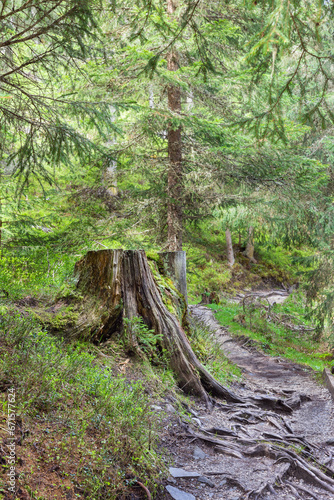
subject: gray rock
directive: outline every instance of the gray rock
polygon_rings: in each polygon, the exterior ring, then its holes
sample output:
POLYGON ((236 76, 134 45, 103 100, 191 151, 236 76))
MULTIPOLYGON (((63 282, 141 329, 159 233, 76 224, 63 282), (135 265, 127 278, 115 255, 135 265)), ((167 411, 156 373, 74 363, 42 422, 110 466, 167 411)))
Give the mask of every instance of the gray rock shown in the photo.
POLYGON ((170 404, 167 404, 166 407, 166 411, 170 413, 176 413, 176 411, 174 407, 170 404))
POLYGON ((195 446, 193 454, 193 456, 196 460, 203 459, 207 456, 205 452, 200 448, 197 446, 195 446))
POLYGON ((218 486, 220 486, 218 487, 222 486, 226 484, 226 479, 223 479, 219 484, 218 486))
POLYGON ((174 500, 196 500, 195 496, 189 493, 187 493, 172 486, 167 486, 166 489, 170 495, 171 495, 174 500))
POLYGON ((193 471, 189 471, 179 468, 170 467, 169 470, 171 476, 175 478, 197 478, 201 475, 198 473, 193 471))
POLYGON ((161 406, 152 405, 151 408, 153 410, 159 411, 163 409, 162 408, 161 406))
POLYGON ((200 482, 206 484, 211 487, 215 487, 215 484, 208 478, 204 476, 200 476, 196 479, 200 482))

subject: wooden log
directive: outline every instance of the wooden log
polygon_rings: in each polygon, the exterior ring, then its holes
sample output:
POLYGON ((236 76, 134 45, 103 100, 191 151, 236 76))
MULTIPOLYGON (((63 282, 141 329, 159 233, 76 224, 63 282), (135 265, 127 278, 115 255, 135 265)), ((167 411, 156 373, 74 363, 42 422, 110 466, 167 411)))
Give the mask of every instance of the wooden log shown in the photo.
POLYGON ((334 376, 331 374, 329 369, 325 368, 323 371, 323 376, 326 386, 331 394, 333 401, 334 399, 334 376))

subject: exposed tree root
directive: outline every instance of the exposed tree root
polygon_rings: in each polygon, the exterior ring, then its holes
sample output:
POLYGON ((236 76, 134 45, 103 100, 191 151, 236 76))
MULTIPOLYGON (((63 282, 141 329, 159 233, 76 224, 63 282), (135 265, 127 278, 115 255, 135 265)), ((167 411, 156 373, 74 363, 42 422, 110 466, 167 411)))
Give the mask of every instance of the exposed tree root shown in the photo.
POLYGON ((318 500, 318 499, 311 491, 306 488, 299 485, 294 485, 290 482, 289 481, 285 481, 285 482, 292 490, 296 495, 299 498, 304 498, 299 495, 297 490, 299 490, 304 493, 305 493, 316 500, 318 500))
POLYGON ((299 494, 297 490, 293 484, 289 482, 285 483, 288 485, 291 491, 295 496, 297 499, 301 499, 302 500, 302 498, 299 494))
POLYGON ((152 498, 150 492, 146 486, 139 481, 137 480, 136 482, 145 492, 147 496, 147 498, 148 500, 152 500, 152 498))
MULTIPOLYGON (((318 487, 330 493, 334 493, 334 471, 324 462, 320 463, 315 454, 318 448, 310 443, 302 436, 294 435, 291 431, 287 434, 284 428, 285 423, 281 416, 271 413, 271 420, 276 420, 276 427, 280 430, 280 434, 262 431, 256 438, 249 439, 240 434, 240 430, 244 435, 247 430, 240 425, 238 431, 226 428, 212 428, 205 430, 195 431, 186 425, 186 431, 189 436, 194 437, 214 446, 215 451, 240 459, 248 457, 268 457, 276 463, 283 462, 287 463, 285 470, 272 481, 263 484, 255 490, 250 490, 245 493, 244 500, 258 500, 268 493, 275 494, 275 488, 287 485, 297 498, 305 498, 299 493, 307 494, 313 498, 317 497, 306 488, 292 483, 287 478, 293 476, 318 487), (298 452, 294 449, 295 444, 299 448, 298 452), (278 424, 277 420, 283 422, 278 424)), ((264 412, 246 409, 245 404, 235 404, 232 408, 229 404, 229 412, 234 414, 229 419, 239 421, 243 420, 247 425, 267 421, 268 415, 264 412)))
MULTIPOLYGON (((285 394, 282 398, 271 395, 258 395, 245 398, 242 404, 222 404, 218 405, 220 411, 225 413, 223 420, 229 419, 231 423, 231 430, 225 422, 222 429, 213 427, 206 429, 188 430, 188 434, 213 446, 214 450, 235 458, 224 460, 238 471, 247 464, 250 470, 256 471, 256 458, 264 458, 263 464, 270 470, 258 474, 262 479, 262 484, 254 482, 254 477, 250 477, 250 471, 241 475, 245 487, 243 495, 239 498, 245 500, 258 500, 276 495, 279 489, 283 489, 285 493, 289 490, 288 494, 289 498, 312 499, 318 499, 323 496, 312 491, 314 487, 318 488, 329 494, 330 498, 334 497, 334 471, 331 467, 333 458, 331 453, 326 450, 325 445, 334 445, 334 439, 327 440, 322 446, 318 446, 308 441, 305 437, 294 432, 284 415, 291 416, 303 403, 311 400, 310 396, 303 394, 298 394, 295 390, 283 389, 278 392, 278 396, 285 394), (291 477, 301 481, 302 485, 291 477)), ((208 321, 212 329, 217 327, 209 314, 208 321)), ((238 360, 242 356, 237 349, 235 356, 238 360)), ((250 367, 250 372, 255 366, 255 361, 250 367)), ((201 314, 201 321, 205 318, 201 314)))
POLYGON ((246 494, 245 499, 245 500, 252 499, 257 500, 261 498, 267 491, 276 495, 276 493, 274 489, 272 484, 268 482, 268 483, 265 484, 260 486, 261 487, 256 490, 252 490, 246 494))

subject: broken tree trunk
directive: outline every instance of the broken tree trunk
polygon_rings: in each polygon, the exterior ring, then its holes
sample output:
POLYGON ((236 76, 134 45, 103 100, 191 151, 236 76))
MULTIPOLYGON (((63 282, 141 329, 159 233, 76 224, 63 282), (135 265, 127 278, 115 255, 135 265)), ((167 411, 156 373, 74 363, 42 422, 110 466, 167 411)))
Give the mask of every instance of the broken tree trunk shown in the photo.
POLYGON ((231 402, 238 402, 242 400, 214 379, 201 364, 195 355, 185 333, 176 317, 167 309, 143 250, 100 250, 88 252, 76 265, 75 270, 78 275, 78 288, 84 297, 82 310, 79 315, 80 320, 71 331, 72 336, 89 338, 96 341, 111 337, 116 332, 122 333, 124 326, 124 318, 131 319, 137 317, 141 317, 148 328, 154 330, 162 340, 162 347, 167 353, 170 365, 176 375, 180 386, 185 392, 194 394, 200 397, 209 404, 209 398, 207 392, 215 396, 219 396, 231 402))
POLYGON ((171 278, 175 285, 177 289, 183 296, 187 304, 187 292, 186 269, 186 251, 177 251, 175 252, 163 252, 159 254, 161 258, 164 271, 164 273, 171 278))

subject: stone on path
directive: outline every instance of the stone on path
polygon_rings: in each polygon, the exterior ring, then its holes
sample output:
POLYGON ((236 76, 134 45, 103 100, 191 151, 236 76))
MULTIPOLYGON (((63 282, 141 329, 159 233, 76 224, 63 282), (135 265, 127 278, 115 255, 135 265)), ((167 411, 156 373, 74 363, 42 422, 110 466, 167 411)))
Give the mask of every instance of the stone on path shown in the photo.
POLYGON ((176 413, 176 411, 174 407, 170 404, 167 404, 166 408, 167 412, 172 413, 176 413))
POLYGON ((208 455, 200 448, 201 447, 195 446, 193 454, 193 456, 196 460, 203 459, 208 455))
POLYGON ((179 468, 170 467, 169 470, 170 474, 175 478, 196 478, 200 476, 200 474, 196 472, 192 471, 189 471, 179 468))
POLYGON ((193 495, 189 493, 187 493, 172 486, 167 486, 166 489, 170 495, 171 495, 174 500, 196 500, 196 497, 193 495))
POLYGON ((208 478, 204 476, 200 476, 196 479, 200 482, 206 484, 211 487, 215 487, 215 484, 208 478))

